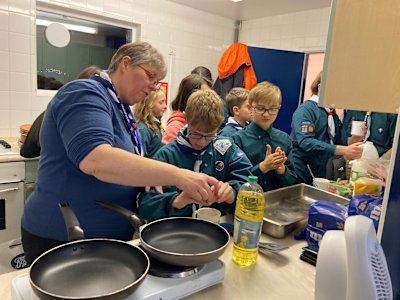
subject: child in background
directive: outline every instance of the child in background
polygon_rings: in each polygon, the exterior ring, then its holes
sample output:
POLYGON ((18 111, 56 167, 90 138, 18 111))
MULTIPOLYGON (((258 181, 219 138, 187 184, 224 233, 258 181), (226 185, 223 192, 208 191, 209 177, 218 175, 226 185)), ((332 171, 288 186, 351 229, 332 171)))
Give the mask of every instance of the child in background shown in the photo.
POLYGON ((151 157, 155 154, 157 150, 161 148, 163 144, 161 142, 164 130, 161 121, 161 119, 167 108, 165 93, 161 90, 152 92, 142 101, 134 105, 133 112, 138 124, 139 131, 144 152, 144 156, 151 157))
POLYGON ((236 87, 238 88, 232 88, 226 97, 227 105, 231 116, 229 117, 227 122, 224 128, 220 131, 219 135, 224 136, 230 137, 238 131, 244 128, 252 119, 252 112, 251 107, 248 100, 249 92, 247 89, 236 87))
POLYGON ((191 72, 191 74, 196 74, 204 78, 207 82, 207 83, 211 89, 213 85, 213 83, 212 74, 210 70, 206 67, 202 66, 196 66, 191 72))
POLYGON ((164 146, 154 155, 153 159, 172 164, 178 167, 204 173, 213 176, 219 180, 219 191, 212 198, 205 201, 197 201, 173 186, 163 186, 163 193, 158 193, 153 189, 139 197, 139 213, 144 219, 153 220, 173 216, 190 216, 200 206, 210 206, 219 210, 224 214, 234 214, 236 195, 242 183, 245 182, 252 166, 245 154, 238 148, 230 138, 219 137, 216 133, 224 118, 224 110, 222 101, 213 90, 201 90, 193 93, 189 98, 186 109, 186 116, 188 124, 179 134, 178 138, 169 144, 164 146))
POLYGON ((163 144, 167 144, 176 139, 179 132, 186 124, 186 120, 185 113, 186 106, 189 96, 195 91, 201 89, 209 89, 207 81, 202 77, 196 74, 191 74, 183 78, 180 84, 176 98, 172 101, 171 106, 173 113, 169 117, 167 121, 167 127, 163 136, 162 141, 163 144))
MULTIPOLYGON (((293 162, 299 181, 309 184, 313 183, 313 177, 318 177, 327 178, 327 163, 332 159, 336 159, 340 156, 344 156, 347 159, 353 160, 361 157, 362 151, 359 147, 360 143, 355 143, 350 146, 341 146, 347 143, 343 140, 342 125, 334 109, 322 107, 318 105, 322 70, 314 80, 311 86, 312 95, 310 99, 301 104, 295 111, 292 117, 292 126, 291 137, 293 145, 293 153, 292 151, 293 162)), ((330 171, 334 168, 330 165, 330 171)), ((339 168, 333 167, 337 170, 339 168)))
POLYGON ((256 85, 249 93, 249 102, 253 111, 253 119, 252 123, 232 136, 235 142, 245 153, 253 165, 252 173, 259 177, 259 183, 265 192, 271 190, 291 185, 296 183, 297 177, 293 165, 290 160, 292 148, 292 143, 289 135, 284 132, 274 128, 272 126, 277 117, 279 110, 281 106, 282 98, 280 90, 277 86, 269 82, 265 81, 256 85))

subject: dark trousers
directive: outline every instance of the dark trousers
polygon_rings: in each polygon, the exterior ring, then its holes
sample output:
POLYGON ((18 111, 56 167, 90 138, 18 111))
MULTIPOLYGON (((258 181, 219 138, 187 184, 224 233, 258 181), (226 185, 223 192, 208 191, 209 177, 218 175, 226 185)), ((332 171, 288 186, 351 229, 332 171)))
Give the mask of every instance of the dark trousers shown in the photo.
POLYGON ((50 249, 62 244, 67 243, 65 242, 56 240, 48 239, 37 236, 30 233, 21 226, 21 233, 22 243, 27 264, 30 266, 35 259, 40 255, 50 249))

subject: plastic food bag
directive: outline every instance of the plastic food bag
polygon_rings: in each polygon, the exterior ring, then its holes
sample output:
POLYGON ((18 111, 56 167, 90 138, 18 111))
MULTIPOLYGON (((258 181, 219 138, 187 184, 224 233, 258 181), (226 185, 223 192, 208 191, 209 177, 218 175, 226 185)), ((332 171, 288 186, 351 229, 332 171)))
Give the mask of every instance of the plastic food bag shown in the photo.
POLYGON ((370 178, 364 177, 362 177, 355 181, 354 186, 353 196, 360 195, 364 195, 366 194, 375 196, 379 196, 381 194, 383 182, 379 179, 370 178))
POLYGON ((310 249, 314 251, 318 251, 319 247, 319 242, 321 241, 324 234, 327 230, 343 230, 345 221, 347 214, 348 209, 344 206, 337 203, 325 201, 322 200, 312 203, 309 209, 308 223, 306 231, 306 240, 310 249))
POLYGON ((357 215, 362 215, 370 218, 373 222, 376 231, 377 230, 381 214, 383 197, 376 197, 369 195, 358 195, 353 197, 350 201, 348 212, 348 216, 357 215))

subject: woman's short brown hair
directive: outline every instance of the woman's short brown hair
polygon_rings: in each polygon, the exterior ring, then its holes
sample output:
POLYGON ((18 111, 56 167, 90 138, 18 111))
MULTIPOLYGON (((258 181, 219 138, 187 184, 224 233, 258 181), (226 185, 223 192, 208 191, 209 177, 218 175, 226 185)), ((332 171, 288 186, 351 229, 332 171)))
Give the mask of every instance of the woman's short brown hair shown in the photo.
POLYGON ((150 44, 146 42, 133 42, 121 46, 113 56, 111 60, 110 64, 108 68, 108 73, 112 74, 117 70, 120 63, 122 59, 126 56, 130 57, 132 66, 136 66, 144 64, 153 67, 156 71, 158 80, 164 78, 167 72, 167 68, 163 57, 161 53, 155 48, 150 44))

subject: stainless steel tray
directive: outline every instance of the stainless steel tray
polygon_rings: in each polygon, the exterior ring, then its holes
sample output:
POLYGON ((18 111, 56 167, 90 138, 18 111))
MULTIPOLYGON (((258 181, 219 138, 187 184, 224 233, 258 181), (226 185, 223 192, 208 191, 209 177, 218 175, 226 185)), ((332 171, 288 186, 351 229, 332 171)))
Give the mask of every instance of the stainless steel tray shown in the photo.
POLYGON ((322 200, 339 203, 340 204, 349 204, 349 199, 327 192, 305 184, 294 185, 264 193, 265 203, 264 218, 262 232, 271 236, 278 238, 283 238, 289 233, 296 229, 305 228, 307 224, 309 206, 315 201, 322 200))

